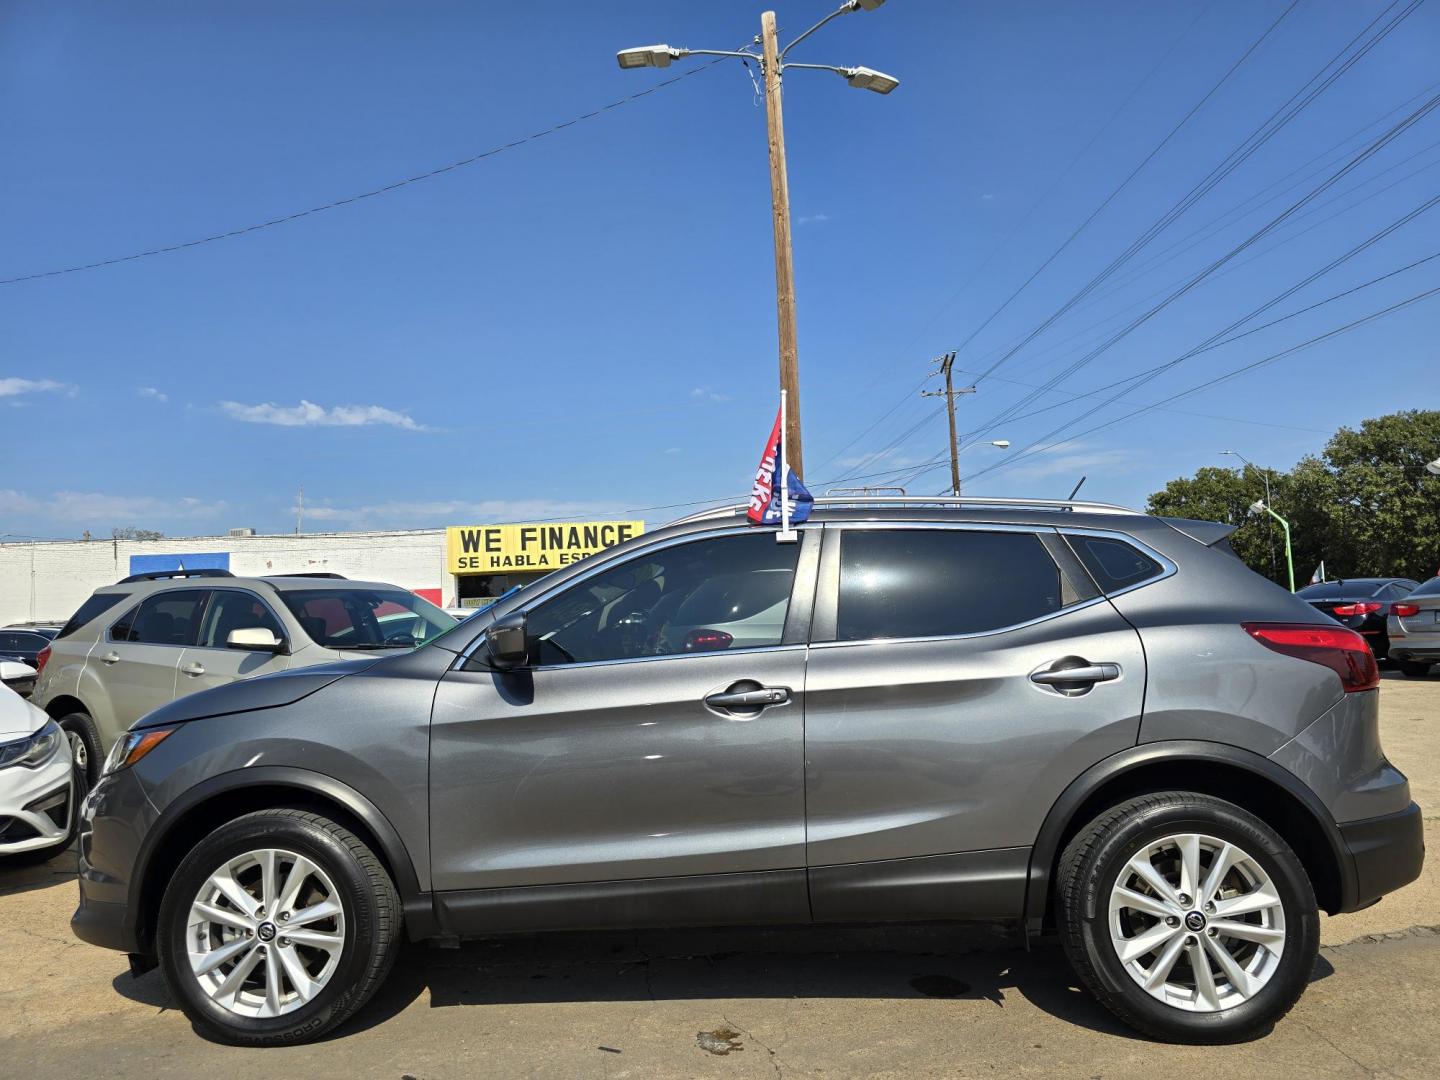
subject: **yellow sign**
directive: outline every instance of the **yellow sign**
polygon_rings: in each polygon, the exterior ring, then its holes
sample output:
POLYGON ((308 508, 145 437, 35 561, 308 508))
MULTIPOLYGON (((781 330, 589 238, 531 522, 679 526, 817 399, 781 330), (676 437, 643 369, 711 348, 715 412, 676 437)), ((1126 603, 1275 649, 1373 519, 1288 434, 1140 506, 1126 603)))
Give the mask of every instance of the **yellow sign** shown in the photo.
POLYGON ((548 571, 566 566, 643 533, 644 521, 595 521, 587 522, 519 524, 447 528, 447 559, 449 572, 456 575, 548 571))

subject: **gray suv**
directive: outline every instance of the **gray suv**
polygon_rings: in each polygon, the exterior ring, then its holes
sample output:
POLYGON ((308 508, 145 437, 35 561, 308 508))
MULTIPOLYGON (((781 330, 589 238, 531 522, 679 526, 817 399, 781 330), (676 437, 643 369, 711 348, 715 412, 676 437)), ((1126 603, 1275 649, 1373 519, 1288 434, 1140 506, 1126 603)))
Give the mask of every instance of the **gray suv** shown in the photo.
POLYGON ((450 629, 457 621, 421 597, 393 585, 345 580, 334 574, 241 578, 215 569, 138 574, 96 591, 37 656, 38 675, 31 702, 48 712, 66 733, 87 787, 97 779, 105 754, 134 721, 179 697, 260 675, 388 650, 410 649, 450 629))
POLYGON ((316 1039, 368 1000, 390 968, 402 939, 450 941, 517 930, 971 919, 1015 922, 1027 936, 1055 931, 1086 988, 1125 1021, 1158 1039, 1228 1042, 1266 1031, 1302 994, 1318 949, 1319 912, 1357 911, 1417 877, 1423 860, 1422 816, 1378 743, 1376 663, 1363 638, 1245 568, 1228 550, 1226 525, 1156 518, 1097 504, 882 499, 841 505, 822 499, 794 544, 746 524, 740 507, 689 518, 544 577, 414 651, 290 671, 189 696, 144 717, 116 745, 82 811, 77 936, 130 954, 133 971, 160 965, 176 1001, 204 1035, 261 1046, 316 1039))

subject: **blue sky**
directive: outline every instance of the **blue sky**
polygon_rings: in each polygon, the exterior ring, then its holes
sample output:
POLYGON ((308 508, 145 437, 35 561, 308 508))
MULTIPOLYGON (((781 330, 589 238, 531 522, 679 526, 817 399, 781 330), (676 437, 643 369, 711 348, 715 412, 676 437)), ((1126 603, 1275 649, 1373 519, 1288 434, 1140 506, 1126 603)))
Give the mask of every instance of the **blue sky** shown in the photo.
MULTIPOLYGON (((535 141, 400 190, 239 237, 121 265, 0 286, 0 533, 68 537, 130 524, 184 536, 239 526, 288 531, 303 482, 309 529, 426 526, 628 510, 744 493, 776 405, 775 311, 763 114, 744 68, 729 62, 535 141)), ((99 3, 8 0, 0 19, 0 279, 93 262, 224 232, 379 187, 546 129, 698 65, 621 72, 615 49, 658 41, 698 48, 735 48, 759 26, 752 3, 99 3)), ((879 67, 903 80, 890 97, 856 92, 828 73, 793 71, 785 83, 807 469, 812 488, 859 472, 887 482, 946 452, 939 400, 916 394, 933 357, 966 341, 1186 114, 1287 6, 1274 2, 892 2, 833 22, 791 59, 879 67)), ((1130 503, 1231 448, 1278 468, 1319 449, 1335 427, 1401 408, 1435 405, 1437 296, 1200 394, 1025 458, 1015 452, 1098 402, 1070 398, 1179 356, 1440 191, 1440 111, 1417 122, 1270 236, 1023 410, 1057 408, 982 429, 1025 394, 1262 226, 1435 91, 1440 5, 1424 5, 1114 276, 959 402, 970 493, 1060 497, 1087 474, 1084 495, 1130 503)), ((1366 0, 1305 0, 1056 261, 963 348, 956 367, 979 372, 1050 316, 1221 160, 1386 6, 1366 0)), ((1077 432, 1440 284, 1440 259, 1182 364, 1072 429, 1077 432)), ((1440 234, 1438 207, 1243 327, 1268 321, 1434 253, 1440 234)), ((833 0, 790 0, 778 17, 793 34, 832 10, 833 0)), ((933 495, 948 482, 943 467, 909 481, 910 491, 933 495)), ((657 524, 681 510, 641 513, 657 524)))

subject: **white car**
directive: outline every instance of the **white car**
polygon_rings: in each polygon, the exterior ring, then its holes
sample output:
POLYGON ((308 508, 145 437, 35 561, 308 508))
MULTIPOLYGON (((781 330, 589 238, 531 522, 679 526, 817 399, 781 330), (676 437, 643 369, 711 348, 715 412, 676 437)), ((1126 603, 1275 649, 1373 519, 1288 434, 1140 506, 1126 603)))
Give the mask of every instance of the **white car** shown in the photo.
MULTIPOLYGON (((8 688, 0 688, 0 856, 60 850, 70 842, 74 827, 76 804, 74 759, 69 741, 52 718, 8 688)), ((7 684, 21 676, 29 667, 12 662, 0 662, 0 680, 7 684)))

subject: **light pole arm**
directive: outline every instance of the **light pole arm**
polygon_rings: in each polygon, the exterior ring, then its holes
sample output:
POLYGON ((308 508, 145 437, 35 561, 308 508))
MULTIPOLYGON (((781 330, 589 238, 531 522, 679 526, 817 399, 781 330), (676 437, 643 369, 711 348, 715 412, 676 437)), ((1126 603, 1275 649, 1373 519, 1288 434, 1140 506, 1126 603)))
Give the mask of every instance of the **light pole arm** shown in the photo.
POLYGON ((779 59, 783 61, 784 57, 801 42, 816 32, 829 22, 841 15, 849 13, 855 9, 857 5, 853 0, 848 0, 839 8, 799 35, 779 52, 779 59))
POLYGON ((1295 592, 1295 582, 1291 540, 1291 532, 1289 522, 1267 505, 1265 505, 1266 511, 1279 522, 1284 532, 1285 546, 1289 586, 1289 590, 1293 593, 1295 592))

